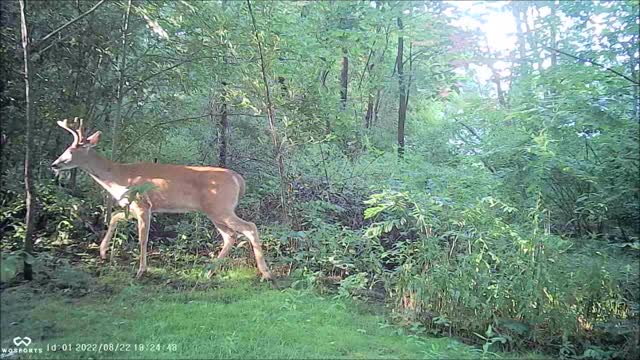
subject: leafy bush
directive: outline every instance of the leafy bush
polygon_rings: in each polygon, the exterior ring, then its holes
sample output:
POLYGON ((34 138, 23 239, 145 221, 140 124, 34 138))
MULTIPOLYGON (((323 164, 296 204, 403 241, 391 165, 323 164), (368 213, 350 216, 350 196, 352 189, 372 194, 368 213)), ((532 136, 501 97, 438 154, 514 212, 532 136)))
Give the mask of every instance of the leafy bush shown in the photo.
MULTIPOLYGON (((92 212, 84 200, 72 197, 52 182, 38 183, 36 188, 39 198, 37 223, 35 237, 35 253, 50 249, 56 245, 72 245, 87 237, 91 240, 96 240, 95 234, 88 233, 88 227, 94 227, 94 222, 97 212, 92 212)), ((0 198, 0 231, 3 235, 0 243, 3 259, 7 261, 3 266, 3 281, 9 281, 21 271, 20 262, 25 257, 30 261, 35 262, 37 258, 20 251, 25 229, 24 221, 25 217, 24 194, 11 191, 5 191, 0 198)))
POLYGON ((437 197, 422 193, 392 191, 387 189, 371 196, 366 215, 376 220, 366 232, 368 237, 380 239, 392 236, 394 240, 382 255, 385 262, 394 266, 384 274, 384 284, 398 311, 413 319, 418 319, 434 331, 452 331, 461 335, 483 334, 489 326, 511 346, 561 346, 558 340, 564 336, 577 344, 582 344, 593 335, 595 325, 631 317, 630 305, 638 299, 638 287, 629 288, 628 275, 607 269, 610 259, 605 253, 597 252, 595 257, 589 252, 573 249, 571 242, 542 231, 539 220, 543 211, 535 208, 528 212, 529 224, 511 223, 512 214, 521 211, 491 197, 481 199, 471 206, 462 207, 454 203, 445 204, 437 197), (623 294, 630 289, 634 294, 630 299, 623 294))

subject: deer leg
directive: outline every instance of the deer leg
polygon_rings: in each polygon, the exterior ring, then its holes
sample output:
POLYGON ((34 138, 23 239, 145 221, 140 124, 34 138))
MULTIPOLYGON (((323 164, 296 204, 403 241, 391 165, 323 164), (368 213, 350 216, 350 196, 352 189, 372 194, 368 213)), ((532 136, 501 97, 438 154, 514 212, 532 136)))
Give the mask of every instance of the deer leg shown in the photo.
POLYGON ((117 212, 112 215, 108 229, 100 245, 100 255, 102 259, 106 259, 107 253, 109 246, 109 244, 117 228, 119 221, 124 220, 126 216, 124 212, 117 212))
MULTIPOLYGON (((218 223, 214 222, 216 228, 221 235, 223 239, 223 246, 216 259, 221 259, 225 257, 229 252, 234 244, 236 240, 235 236, 235 232, 230 228, 223 224, 218 222, 218 223)), ((212 270, 207 271, 207 278, 211 278, 215 272, 212 270)))
POLYGON ((217 257, 219 259, 224 258, 228 253, 230 251, 236 240, 234 235, 234 231, 230 228, 221 224, 216 224, 216 227, 223 239, 223 246, 220 252, 217 257))
POLYGON ((248 222, 239 218, 233 213, 221 217, 218 221, 221 221, 230 228, 242 234, 249 239, 253 249, 257 266, 262 275, 263 279, 267 280, 271 279, 271 274, 264 259, 258 232, 257 228, 254 223, 248 222))
POLYGON ((140 248, 140 266, 135 278, 140 278, 146 270, 147 266, 146 255, 147 257, 147 245, 150 226, 151 220, 151 212, 150 208, 143 207, 139 206, 133 207, 132 208, 134 211, 138 221, 138 228, 140 248))

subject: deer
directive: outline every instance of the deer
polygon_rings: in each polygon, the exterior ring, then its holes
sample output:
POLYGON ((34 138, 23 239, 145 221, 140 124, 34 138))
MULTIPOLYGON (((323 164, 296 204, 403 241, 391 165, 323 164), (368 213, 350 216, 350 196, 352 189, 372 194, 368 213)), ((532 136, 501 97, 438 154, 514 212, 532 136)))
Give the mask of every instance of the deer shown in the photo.
MULTIPOLYGON (((237 233, 245 236, 252 246, 257 266, 264 280, 270 280, 272 276, 265 261, 256 224, 244 220, 236 215, 235 209, 245 190, 245 181, 242 176, 230 169, 216 167, 194 166, 152 163, 137 163, 125 164, 112 161, 98 154, 95 148, 100 140, 101 132, 97 131, 85 139, 81 118, 77 130, 71 128, 67 118, 56 124, 73 135, 73 142, 51 165, 52 170, 56 172, 78 168, 84 171, 113 197, 117 203, 129 211, 113 213, 106 233, 100 244, 100 257, 106 259, 109 244, 120 221, 135 217, 137 221, 140 250, 139 268, 136 274, 137 280, 147 271, 147 245, 152 213, 184 213, 197 211, 205 213, 222 236, 223 244, 217 258, 224 258, 235 244, 237 233), (143 186, 146 191, 138 191, 135 197, 130 196, 132 189, 139 189, 143 186)), ((78 123, 77 116, 73 122, 78 123)))

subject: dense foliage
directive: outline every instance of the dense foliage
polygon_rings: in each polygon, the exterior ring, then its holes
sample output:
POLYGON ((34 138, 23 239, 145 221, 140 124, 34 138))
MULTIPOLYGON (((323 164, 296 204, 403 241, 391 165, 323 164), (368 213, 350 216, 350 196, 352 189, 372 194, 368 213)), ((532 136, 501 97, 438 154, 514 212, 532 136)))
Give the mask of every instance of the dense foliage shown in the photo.
MULTIPOLYGON (((311 286, 343 296, 383 301, 411 331, 453 335, 484 345, 484 351, 503 349, 535 349, 566 358, 610 358, 638 356, 640 303, 638 259, 640 229, 639 24, 637 1, 549 2, 518 1, 481 4, 482 11, 470 12, 452 3, 421 1, 251 2, 255 28, 246 1, 122 1, 107 1, 85 16, 80 16, 96 4, 82 1, 27 1, 25 21, 30 39, 31 110, 26 110, 19 2, 2 2, 2 152, 0 233, 4 284, 20 279, 21 266, 58 253, 92 267, 110 203, 90 178, 75 170, 56 178, 47 166, 70 144, 69 134, 55 126, 57 120, 80 115, 91 129, 103 130, 101 153, 117 160, 223 166, 236 170, 246 178, 248 188, 238 213, 258 224, 269 263, 282 275, 295 277, 294 286, 311 286), (494 13, 511 14, 517 25, 514 48, 505 50, 492 45, 484 32, 463 25, 465 17, 486 24, 494 13), (31 237, 26 230, 23 167, 27 139, 25 111, 31 111, 32 168, 37 211, 31 237), (25 239, 34 241, 34 252, 22 250, 25 239), (53 37, 46 35, 70 22, 53 37)), ((208 260, 207 253, 216 251, 213 228, 201 214, 155 217, 150 246, 159 250, 150 265, 202 272, 222 264, 208 260)), ((111 260, 136 251, 134 224, 117 234, 111 260)), ((234 255, 244 257, 247 250, 241 246, 234 255)))

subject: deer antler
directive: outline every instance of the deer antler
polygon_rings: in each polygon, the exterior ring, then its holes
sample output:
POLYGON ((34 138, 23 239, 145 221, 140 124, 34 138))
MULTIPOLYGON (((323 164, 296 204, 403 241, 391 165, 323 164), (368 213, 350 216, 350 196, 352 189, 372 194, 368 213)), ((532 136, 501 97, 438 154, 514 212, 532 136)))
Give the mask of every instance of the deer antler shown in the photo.
POLYGON ((58 121, 57 124, 61 127, 69 132, 73 135, 74 139, 72 146, 77 146, 80 142, 80 137, 78 133, 74 130, 69 127, 68 123, 68 119, 64 119, 63 121, 58 121))

